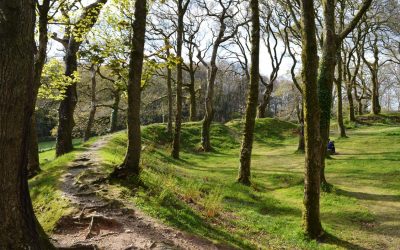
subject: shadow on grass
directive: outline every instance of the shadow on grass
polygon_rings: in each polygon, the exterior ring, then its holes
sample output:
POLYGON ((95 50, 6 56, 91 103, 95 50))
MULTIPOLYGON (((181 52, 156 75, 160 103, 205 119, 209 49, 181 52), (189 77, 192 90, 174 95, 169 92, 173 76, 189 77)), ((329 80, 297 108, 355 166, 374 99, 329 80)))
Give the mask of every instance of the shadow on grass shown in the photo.
POLYGON ((356 192, 348 191, 341 189, 336 189, 336 193, 339 195, 355 198, 364 200, 381 201, 400 201, 400 195, 393 195, 373 194, 360 192, 356 192))
POLYGON ((356 244, 340 239, 333 235, 328 233, 325 233, 323 237, 319 240, 319 242, 329 244, 333 244, 339 247, 346 248, 344 249, 361 250, 367 250, 367 248, 365 248, 356 244))

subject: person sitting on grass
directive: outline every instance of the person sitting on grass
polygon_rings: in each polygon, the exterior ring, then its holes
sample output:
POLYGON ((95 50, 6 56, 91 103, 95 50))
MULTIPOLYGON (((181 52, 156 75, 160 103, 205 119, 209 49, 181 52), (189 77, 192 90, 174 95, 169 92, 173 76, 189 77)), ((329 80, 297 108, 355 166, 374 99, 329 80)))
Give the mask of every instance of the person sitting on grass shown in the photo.
POLYGON ((327 148, 328 152, 332 155, 336 154, 336 151, 334 141, 331 141, 329 138, 328 143, 328 144, 327 148))

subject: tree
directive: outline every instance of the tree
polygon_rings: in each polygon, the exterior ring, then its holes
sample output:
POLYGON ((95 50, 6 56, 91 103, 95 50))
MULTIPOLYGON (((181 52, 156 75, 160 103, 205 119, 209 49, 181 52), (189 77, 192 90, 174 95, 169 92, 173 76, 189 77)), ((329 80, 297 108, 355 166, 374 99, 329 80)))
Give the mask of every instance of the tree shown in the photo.
POLYGON ((91 85, 90 92, 91 100, 89 116, 86 128, 84 135, 84 141, 88 141, 90 138, 94 121, 95 116, 97 107, 96 88, 97 84, 96 77, 96 71, 97 73, 96 67, 94 63, 92 63, 90 67, 91 79, 91 85))
POLYGON ((284 31, 288 28, 287 24, 282 27, 280 20, 283 14, 276 5, 270 6, 267 3, 265 6, 267 14, 263 19, 263 31, 264 35, 263 38, 264 44, 267 49, 268 55, 271 63, 272 69, 267 82, 263 77, 260 77, 262 85, 264 86, 264 90, 262 94, 261 101, 258 107, 258 118, 265 118, 267 114, 266 113, 266 109, 270 102, 271 97, 274 87, 274 85, 277 79, 281 64, 286 53, 287 47, 286 48, 287 43, 284 42, 283 45, 284 50, 280 52, 278 49, 279 42, 278 38, 282 38, 282 41, 284 36, 284 31))
POLYGON ((332 94, 334 78, 334 74, 336 65, 337 50, 341 47, 343 41, 347 36, 350 33, 354 30, 361 19, 368 9, 371 4, 372 0, 365 0, 357 13, 351 21, 343 29, 338 35, 336 32, 336 28, 335 1, 323 0, 322 4, 324 20, 324 26, 322 50, 322 54, 319 68, 318 79, 318 93, 319 105, 321 110, 320 131, 322 142, 322 151, 320 155, 321 159, 321 181, 324 187, 328 187, 325 175, 325 160, 327 152, 327 145, 329 137, 331 113, 332 101, 332 94))
POLYGON ((145 36, 146 28, 146 19, 147 13, 146 0, 136 0, 135 5, 135 10, 134 14, 135 18, 132 25, 131 47, 129 69, 129 76, 127 92, 128 96, 128 145, 124 161, 119 167, 114 170, 111 176, 118 178, 127 178, 130 176, 139 176, 140 170, 141 141, 140 120, 141 93, 142 83, 142 77, 144 53, 145 36))
MULTIPOLYGON (((64 59, 65 63, 65 76, 72 77, 77 70, 78 66, 78 61, 77 54, 81 45, 84 40, 84 38, 94 25, 96 22, 101 9, 108 0, 97 0, 97 1, 89 5, 84 8, 81 15, 73 26, 74 27, 70 27, 71 20, 68 12, 74 7, 75 2, 70 6, 63 6, 61 9, 62 13, 68 24, 65 29, 64 38, 59 38, 55 32, 52 38, 61 43, 64 47, 65 51, 65 55, 64 59)), ((72 140, 72 130, 74 126, 74 120, 73 116, 77 100, 76 82, 67 87, 65 98, 61 101, 58 112, 59 112, 59 121, 57 135, 56 152, 56 156, 59 156, 69 152, 73 149, 72 140)))
POLYGON ((182 1, 184 0, 178 0, 177 3, 178 14, 177 29, 177 51, 176 56, 178 61, 177 64, 176 90, 176 107, 175 128, 173 138, 172 149, 171 156, 176 159, 179 159, 180 147, 181 128, 182 118, 182 97, 183 75, 183 67, 182 50, 184 30, 184 16, 187 10, 190 0, 182 1))
POLYGON ((20 0, 16 1, 1 1, 0 6, 0 84, 0 203, 0 249, 53 249, 47 238, 43 237, 41 227, 37 222, 34 214, 28 188, 27 171, 29 141, 31 130, 31 120, 34 109, 34 67, 34 56, 35 50, 34 31, 35 15, 34 2, 30 0, 20 0))
POLYGON ((251 58, 250 81, 250 87, 247 104, 244 129, 241 149, 238 182, 246 185, 250 185, 250 173, 251 157, 254 134, 255 122, 257 111, 259 84, 259 63, 260 41, 260 28, 259 5, 258 0, 250 0, 250 6, 252 14, 251 20, 252 24, 251 37, 251 58))
POLYGON ((323 236, 323 231, 320 219, 320 177, 321 159, 320 155, 321 151, 320 124, 320 113, 318 105, 317 80, 318 72, 318 48, 316 36, 316 31, 314 1, 305 0, 301 0, 301 11, 302 55, 302 79, 303 83, 304 117, 305 147, 305 166, 303 222, 304 230, 307 236, 313 239, 323 236))
POLYGON ((212 149, 211 145, 210 134, 211 125, 214 115, 214 89, 218 70, 217 61, 219 46, 235 36, 237 34, 239 27, 243 26, 247 21, 235 25, 235 17, 240 13, 239 9, 239 1, 231 0, 224 1, 220 0, 212 6, 208 6, 207 2, 203 1, 201 5, 210 17, 216 19, 218 27, 218 32, 213 32, 213 37, 211 57, 209 64, 199 57, 198 58, 208 70, 208 74, 207 91, 205 101, 205 115, 202 123, 201 142, 202 151, 208 152, 212 149), (215 9, 219 9, 219 11, 215 11, 215 9))
MULTIPOLYGON (((35 105, 40 85, 41 76, 45 62, 47 53, 48 37, 48 26, 50 6, 51 0, 44 0, 41 4, 36 0, 35 3, 39 16, 39 42, 37 52, 36 54, 34 75, 33 92, 32 91, 34 105, 35 105)), ((30 145, 29 147, 28 166, 28 175, 30 178, 34 176, 41 171, 39 164, 38 141, 36 130, 36 123, 35 112, 33 112, 32 117, 30 130, 31 130, 29 141, 30 145)))

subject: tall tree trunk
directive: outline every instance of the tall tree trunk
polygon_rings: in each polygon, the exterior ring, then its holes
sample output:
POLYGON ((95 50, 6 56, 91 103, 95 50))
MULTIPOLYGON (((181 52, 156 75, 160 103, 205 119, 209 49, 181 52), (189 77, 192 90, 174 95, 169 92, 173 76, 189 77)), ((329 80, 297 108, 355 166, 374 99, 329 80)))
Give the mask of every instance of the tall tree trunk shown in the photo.
POLYGON ((192 70, 190 73, 190 83, 189 87, 190 103, 190 115, 189 120, 192 121, 196 121, 197 119, 197 114, 196 99, 195 80, 195 74, 192 68, 192 70))
POLYGON ((332 95, 334 78, 334 74, 336 63, 336 55, 338 47, 337 44, 338 43, 335 31, 335 4, 333 1, 326 0, 322 1, 324 16, 324 35, 321 61, 319 69, 318 82, 319 105, 321 110, 320 125, 320 131, 322 146, 321 155, 320 153, 321 161, 320 179, 323 187, 328 185, 325 176, 325 160, 327 153, 327 146, 329 137, 332 101, 332 95))
POLYGON ((318 48, 315 31, 316 29, 314 13, 315 13, 314 5, 314 1, 305 0, 301 0, 302 44, 302 72, 304 107, 305 129, 304 127, 306 148, 305 157, 305 166, 303 223, 304 230, 308 237, 313 239, 318 238, 323 234, 323 231, 320 219, 320 179, 321 157, 320 119, 320 115, 317 90, 318 60, 317 52, 318 48))
POLYGON ((250 171, 251 163, 251 158, 254 135, 255 121, 257 113, 258 96, 259 88, 259 63, 260 41, 260 31, 259 8, 258 0, 251 0, 250 5, 252 13, 251 48, 251 58, 250 81, 250 87, 247 104, 244 130, 241 148, 238 182, 246 185, 250 185, 250 179, 251 175, 250 171))
POLYGON ((1 19, 0 33, 0 152, 0 249, 52 249, 49 241, 40 237, 39 226, 36 221, 29 193, 27 175, 29 137, 31 124, 31 117, 34 110, 34 99, 32 94, 34 90, 34 56, 35 50, 34 46, 35 6, 33 0, 16 0, 12 1, 1 1, 0 6, 1 19))
MULTIPOLYGON (((50 7, 50 0, 44 0, 40 6, 37 2, 36 4, 38 9, 39 15, 39 44, 34 66, 34 77, 33 90, 32 92, 34 107, 36 104, 37 97, 40 86, 41 76, 45 62, 47 53, 48 35, 48 14, 50 7)), ((39 164, 38 139, 37 135, 36 122, 36 117, 35 112, 33 112, 31 120, 30 136, 29 140, 30 148, 29 146, 28 165, 28 174, 29 178, 34 176, 41 171, 39 164)))
POLYGON ((135 14, 134 12, 135 19, 132 26, 132 31, 133 33, 131 43, 131 48, 129 68, 128 92, 128 145, 124 161, 112 174, 113 177, 120 178, 127 178, 130 176, 138 176, 140 173, 141 137, 140 122, 141 86, 142 72, 143 66, 146 23, 147 10, 146 5, 146 0, 137 0, 135 3, 135 14))
MULTIPOLYGON (((173 103, 172 84, 172 71, 170 65, 167 65, 166 70, 167 68, 167 85, 168 105, 168 119, 167 130, 171 135, 173 128, 173 103)), ((167 38, 166 37, 165 42, 167 49, 166 54, 168 59, 170 56, 170 46, 169 38, 167 38)))
MULTIPOLYGON (((72 132, 75 125, 74 118, 73 119, 74 112, 77 102, 77 95, 76 82, 74 82, 66 88, 65 97, 60 103, 58 111, 59 118, 57 134, 56 143, 56 155, 57 157, 72 151, 73 147, 72 140, 72 132)), ((70 43, 67 49, 65 59, 65 76, 72 77, 74 72, 77 71, 77 54, 79 46, 75 43, 70 43)))
POLYGON ((209 71, 209 76, 206 96, 205 105, 205 114, 202 125, 201 140, 202 151, 208 152, 212 150, 210 135, 211 125, 214 115, 214 87, 217 73, 218 69, 214 60, 211 64, 211 68, 209 71))
POLYGON ((377 115, 381 113, 381 108, 379 98, 379 82, 378 78, 377 67, 374 67, 374 71, 372 73, 372 85, 371 104, 372 102, 371 112, 372 114, 377 115))
POLYGON ((336 86, 338 94, 337 99, 338 100, 337 107, 337 118, 340 136, 340 137, 344 138, 347 137, 344 124, 343 117, 343 108, 342 93, 343 73, 343 63, 341 54, 341 50, 339 47, 337 54, 337 58, 338 62, 337 66, 338 72, 338 77, 336 82, 336 86))
POLYGON ((91 136, 92 129, 95 117, 97 105, 96 94, 96 84, 97 86, 96 78, 96 74, 95 65, 92 65, 90 70, 91 72, 91 104, 88 122, 86 128, 84 136, 84 141, 88 141, 91 136))
POLYGON ((121 92, 118 88, 113 91, 114 99, 112 106, 112 109, 110 117, 110 125, 109 132, 112 133, 116 131, 117 131, 118 125, 119 103, 120 105, 121 92))
POLYGON ((187 6, 187 5, 183 6, 183 0, 178 0, 178 16, 177 39, 177 58, 179 58, 179 62, 177 63, 176 96, 176 108, 175 127, 171 156, 176 159, 179 159, 180 147, 181 128, 182 118, 182 94, 183 78, 182 57, 182 51, 184 28, 184 16, 187 6))
POLYGON ((356 120, 355 114, 354 101, 352 93, 352 88, 350 82, 346 87, 346 91, 349 104, 349 115, 350 121, 355 122, 356 120))

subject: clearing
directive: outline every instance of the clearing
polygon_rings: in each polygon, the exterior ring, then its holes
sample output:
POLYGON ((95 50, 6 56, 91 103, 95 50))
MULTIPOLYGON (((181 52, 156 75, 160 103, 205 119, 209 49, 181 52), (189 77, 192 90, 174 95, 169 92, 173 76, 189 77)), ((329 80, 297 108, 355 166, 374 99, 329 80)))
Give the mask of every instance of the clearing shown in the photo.
POLYGON ((274 119, 262 119, 257 121, 252 167, 252 187, 244 187, 235 183, 237 173, 241 122, 235 121, 225 124, 214 124, 212 130, 213 153, 197 153, 201 123, 186 123, 183 127, 183 151, 181 160, 174 160, 169 155, 169 137, 165 130, 165 125, 156 124, 143 127, 142 185, 135 185, 138 180, 132 180, 128 183, 105 182, 104 178, 124 157, 127 134, 121 132, 93 140, 77 147, 76 151, 54 160, 51 156, 52 150, 41 154, 44 171, 30 182, 32 198, 37 215, 44 228, 60 245, 87 244, 96 245, 102 249, 172 249, 176 248, 193 249, 232 248, 249 249, 398 249, 400 243, 400 171, 398 164, 400 157, 400 129, 398 124, 380 124, 356 126, 348 130, 349 138, 335 140, 338 154, 327 161, 327 179, 335 187, 331 193, 323 193, 321 200, 321 215, 326 235, 323 242, 309 241, 304 238, 301 229, 301 215, 303 191, 303 155, 295 153, 297 140, 296 125, 274 119))

